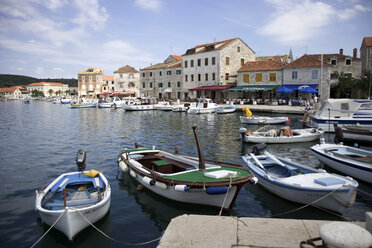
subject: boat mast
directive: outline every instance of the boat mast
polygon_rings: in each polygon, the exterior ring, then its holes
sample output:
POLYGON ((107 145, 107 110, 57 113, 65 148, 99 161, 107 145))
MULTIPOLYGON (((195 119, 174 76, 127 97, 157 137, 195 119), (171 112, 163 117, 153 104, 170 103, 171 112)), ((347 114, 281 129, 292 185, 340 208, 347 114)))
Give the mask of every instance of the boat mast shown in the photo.
POLYGON ((196 131, 196 126, 194 126, 192 127, 194 134, 195 138, 198 151, 199 163, 199 171, 203 173, 205 172, 205 163, 203 153, 202 153, 198 137, 196 131))

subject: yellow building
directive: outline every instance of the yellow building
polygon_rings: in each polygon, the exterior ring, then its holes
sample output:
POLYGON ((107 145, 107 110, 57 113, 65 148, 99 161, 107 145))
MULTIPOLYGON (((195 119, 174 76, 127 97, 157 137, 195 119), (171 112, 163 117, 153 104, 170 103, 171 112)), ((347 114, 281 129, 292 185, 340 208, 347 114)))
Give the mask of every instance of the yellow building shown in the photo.
POLYGON ((78 74, 78 95, 92 98, 96 98, 101 92, 102 88, 102 86, 104 83, 104 72, 103 68, 89 68, 79 73, 78 74))

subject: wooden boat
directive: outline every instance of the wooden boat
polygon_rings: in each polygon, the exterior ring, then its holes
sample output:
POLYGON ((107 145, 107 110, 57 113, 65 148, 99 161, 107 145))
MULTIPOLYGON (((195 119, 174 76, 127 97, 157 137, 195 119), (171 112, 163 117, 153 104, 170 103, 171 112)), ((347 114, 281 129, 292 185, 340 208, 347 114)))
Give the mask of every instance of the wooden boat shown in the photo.
POLYGON ((372 152, 363 149, 352 147, 347 146, 339 144, 329 144, 325 143, 323 144, 318 144, 311 147, 311 150, 316 157, 322 162, 332 168, 341 172, 345 174, 372 184, 372 152))
POLYGON ((252 115, 252 114, 248 107, 245 107, 241 110, 243 110, 243 115, 245 116, 240 116, 240 119, 241 123, 250 124, 276 124, 285 123, 287 120, 288 122, 288 117, 272 117, 260 116, 256 116, 252 115))
POLYGON ((97 171, 91 170, 90 172, 84 171, 85 167, 85 150, 78 150, 77 161, 79 171, 75 172, 65 173, 56 178, 45 190, 36 191, 35 209, 39 214, 43 222, 55 228, 63 233, 71 240, 81 231, 90 225, 88 222, 94 223, 106 215, 110 207, 111 195, 111 189, 107 180, 103 174, 97 171))
POLYGON ((196 106, 197 107, 190 107, 187 112, 189 114, 203 114, 214 113, 219 106, 210 99, 206 98, 200 98, 198 102, 196 106))
POLYGON ((252 132, 247 132, 247 129, 241 127, 239 131, 243 141, 253 143, 294 143, 314 141, 319 139, 324 133, 324 131, 313 128, 303 129, 294 129, 290 131, 294 134, 292 135, 285 135, 284 129, 273 129, 268 131, 262 132, 258 131, 252 132))
POLYGON ((343 125, 345 126, 341 126, 343 133, 343 139, 346 141, 352 141, 364 143, 372 143, 372 127, 355 125, 343 125))
POLYGON ((235 112, 237 107, 235 106, 221 106, 217 108, 216 111, 219 114, 231 113, 235 112))
POLYGON ((303 204, 309 204, 314 206, 331 210, 337 212, 342 213, 348 208, 352 206, 355 200, 358 183, 351 178, 329 173, 323 170, 317 170, 286 159, 275 156, 266 151, 264 155, 257 155, 252 153, 242 157, 245 165, 258 179, 259 184, 273 193, 285 199, 303 204))
POLYGON ((248 182, 255 183, 253 176, 250 172, 241 167, 233 166, 224 166, 213 163, 205 163, 196 134, 195 127, 193 127, 194 133, 198 147, 199 154, 199 158, 187 157, 152 148, 138 148, 131 150, 125 150, 120 153, 118 160, 118 164, 122 171, 127 172, 137 181, 149 190, 166 198, 181 202, 219 207, 227 210, 231 209, 240 190, 243 185, 248 182))

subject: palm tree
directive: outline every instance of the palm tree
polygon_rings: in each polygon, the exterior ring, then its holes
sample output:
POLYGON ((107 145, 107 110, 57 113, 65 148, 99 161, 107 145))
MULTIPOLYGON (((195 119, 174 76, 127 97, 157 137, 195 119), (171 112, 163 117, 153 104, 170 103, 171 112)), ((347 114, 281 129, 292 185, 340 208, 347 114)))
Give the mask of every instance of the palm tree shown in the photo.
POLYGON ((52 90, 54 89, 49 89, 48 94, 49 92, 49 94, 51 97, 54 91, 52 90))

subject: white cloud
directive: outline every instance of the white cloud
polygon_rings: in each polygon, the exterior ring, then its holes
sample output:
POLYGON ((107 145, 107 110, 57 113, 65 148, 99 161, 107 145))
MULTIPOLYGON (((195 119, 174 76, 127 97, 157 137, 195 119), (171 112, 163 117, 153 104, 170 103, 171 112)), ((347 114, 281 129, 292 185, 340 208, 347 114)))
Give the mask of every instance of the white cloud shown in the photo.
POLYGON ((162 6, 162 2, 158 0, 135 0, 135 4, 142 8, 146 9, 155 10, 155 11, 160 10, 161 6, 162 6))
POLYGON ((44 71, 44 68, 42 67, 37 67, 35 71, 35 74, 40 76, 43 75, 44 71))
POLYGON ((66 4, 67 4, 67 0, 46 0, 48 1, 43 1, 43 3, 48 9, 55 10, 61 7, 66 4))
POLYGON ((105 8, 100 6, 98 0, 74 0, 74 4, 80 9, 80 13, 77 17, 72 19, 73 22, 81 26, 89 26, 96 30, 99 29, 103 28, 109 16, 106 9, 105 8))
POLYGON ((58 67, 54 67, 53 70, 53 71, 60 72, 65 71, 63 69, 58 67))

